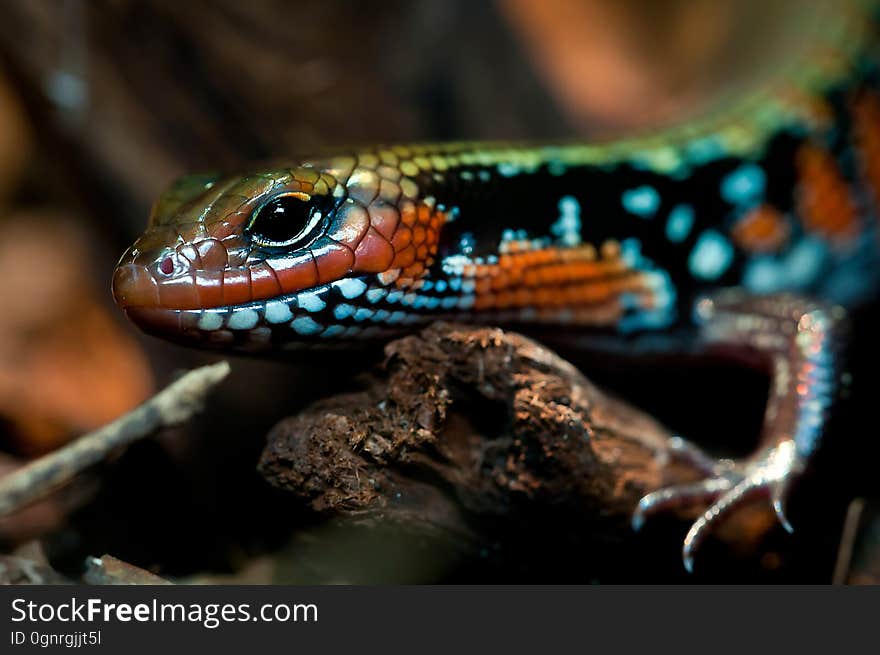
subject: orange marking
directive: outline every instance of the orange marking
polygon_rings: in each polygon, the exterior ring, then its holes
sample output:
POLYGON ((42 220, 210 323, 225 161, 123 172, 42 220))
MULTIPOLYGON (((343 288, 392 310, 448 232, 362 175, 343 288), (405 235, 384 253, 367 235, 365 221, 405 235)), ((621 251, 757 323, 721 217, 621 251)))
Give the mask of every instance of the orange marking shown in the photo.
POLYGON ((754 208, 740 218, 733 227, 732 236, 735 243, 748 252, 763 253, 778 251, 787 241, 790 235, 790 226, 785 216, 775 208, 769 205, 763 204, 754 208))
POLYGON ((839 244, 853 238, 859 230, 856 208, 850 194, 850 190, 838 168, 833 156, 825 149, 815 144, 803 144, 797 154, 796 161, 799 178, 797 197, 798 212, 801 220, 808 231, 816 233, 833 242, 839 244))

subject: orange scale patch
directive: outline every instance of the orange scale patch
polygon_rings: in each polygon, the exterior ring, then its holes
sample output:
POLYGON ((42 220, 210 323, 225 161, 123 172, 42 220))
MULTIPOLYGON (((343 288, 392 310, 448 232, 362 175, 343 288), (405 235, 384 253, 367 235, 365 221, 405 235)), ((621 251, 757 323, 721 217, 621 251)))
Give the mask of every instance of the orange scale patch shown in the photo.
POLYGON ((776 252, 787 242, 790 235, 790 226, 785 216, 779 210, 769 205, 763 204, 754 208, 741 217, 732 228, 732 237, 735 243, 748 252, 763 253, 776 252))
POLYGON ((223 291, 224 271, 210 271, 200 270, 195 272, 195 282, 200 301, 201 307, 206 308, 218 307, 223 305, 223 291))
POLYGON ((400 250, 398 250, 395 245, 396 255, 392 264, 392 267, 397 268, 405 268, 413 264, 416 258, 416 253, 415 249, 411 244, 400 250))
POLYGON ((251 281, 250 270, 246 268, 224 270, 222 287, 223 305, 235 305, 249 302, 253 299, 253 295, 251 287, 251 281))
POLYGON ((372 228, 376 229, 386 240, 391 240, 397 229, 401 219, 400 214, 395 206, 390 205, 368 206, 368 211, 372 228))
POLYGON ((318 282, 322 284, 338 280, 345 276, 352 270, 355 259, 354 252, 344 245, 328 239, 326 242, 318 241, 319 245, 310 249, 315 261, 318 272, 318 282))
POLYGON ((401 275, 405 278, 413 279, 419 277, 425 270, 425 265, 421 262, 418 261, 407 267, 401 271, 401 275))
POLYGON ((253 295, 253 299, 263 299, 268 298, 282 294, 283 290, 274 270, 264 261, 250 267, 251 283, 251 287, 253 295))
POLYGON ((391 243, 395 250, 395 251, 399 252, 410 246, 412 239, 412 230, 404 226, 400 226, 392 238, 391 243))
POLYGON ((515 304, 520 307, 525 307, 530 305, 534 294, 532 290, 525 288, 518 288, 513 291, 515 304))
POLYGON ((394 259, 394 249, 392 245, 384 236, 371 226, 355 250, 355 260, 354 269, 360 272, 377 273, 385 271, 390 267, 394 259))
POLYGON ((417 223, 417 215, 415 206, 410 203, 402 206, 400 214, 401 218, 401 224, 411 227, 417 223))
POLYGON ((857 212, 848 187, 832 155, 826 150, 813 144, 805 144, 798 152, 796 161, 799 178, 797 194, 798 214, 806 229, 822 236, 833 242, 839 243, 852 239, 858 232, 857 212))
POLYGON ((282 293, 290 293, 318 285, 318 270, 314 258, 310 252, 297 257, 272 260, 267 263, 273 270, 282 288, 282 293))

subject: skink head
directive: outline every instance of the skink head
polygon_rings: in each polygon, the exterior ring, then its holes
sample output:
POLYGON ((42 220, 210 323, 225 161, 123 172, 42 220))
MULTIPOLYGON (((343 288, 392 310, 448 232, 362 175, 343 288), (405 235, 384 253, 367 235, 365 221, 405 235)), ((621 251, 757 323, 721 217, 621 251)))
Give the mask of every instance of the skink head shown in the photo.
POLYGON ((382 286, 394 281, 395 246, 391 244, 400 222, 400 189, 392 190, 378 178, 341 159, 264 170, 241 176, 194 176, 179 181, 156 203, 146 232, 121 257, 113 276, 113 297, 131 319, 145 330, 174 340, 254 349, 272 343, 339 335, 339 326, 332 330, 333 297, 351 301, 372 286, 382 286))

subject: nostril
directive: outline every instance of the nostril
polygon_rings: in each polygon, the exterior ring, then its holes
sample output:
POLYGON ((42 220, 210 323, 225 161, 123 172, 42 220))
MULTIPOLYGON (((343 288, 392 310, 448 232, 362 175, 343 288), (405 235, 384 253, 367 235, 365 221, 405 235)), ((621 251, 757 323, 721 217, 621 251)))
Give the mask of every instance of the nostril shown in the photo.
POLYGON ((172 256, 167 256, 160 262, 159 267, 160 272, 166 275, 171 275, 174 270, 174 262, 172 256))

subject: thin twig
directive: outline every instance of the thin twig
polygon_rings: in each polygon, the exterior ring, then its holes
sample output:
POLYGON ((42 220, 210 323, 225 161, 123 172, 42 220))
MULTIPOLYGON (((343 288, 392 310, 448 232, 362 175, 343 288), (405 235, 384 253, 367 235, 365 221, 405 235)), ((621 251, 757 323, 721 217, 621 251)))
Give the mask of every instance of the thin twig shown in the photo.
POLYGON ((856 498, 849 504, 840 543, 832 581, 832 584, 839 585, 846 584, 850 572, 855 544, 858 534, 858 530, 865 503, 864 498, 856 498))
POLYGON ((134 442, 153 433, 159 429, 184 422, 200 409, 207 393, 227 376, 230 370, 229 363, 225 361, 191 370, 130 413, 94 432, 88 434, 0 479, 0 516, 14 512, 71 480, 82 471, 104 459, 110 452, 134 442))

